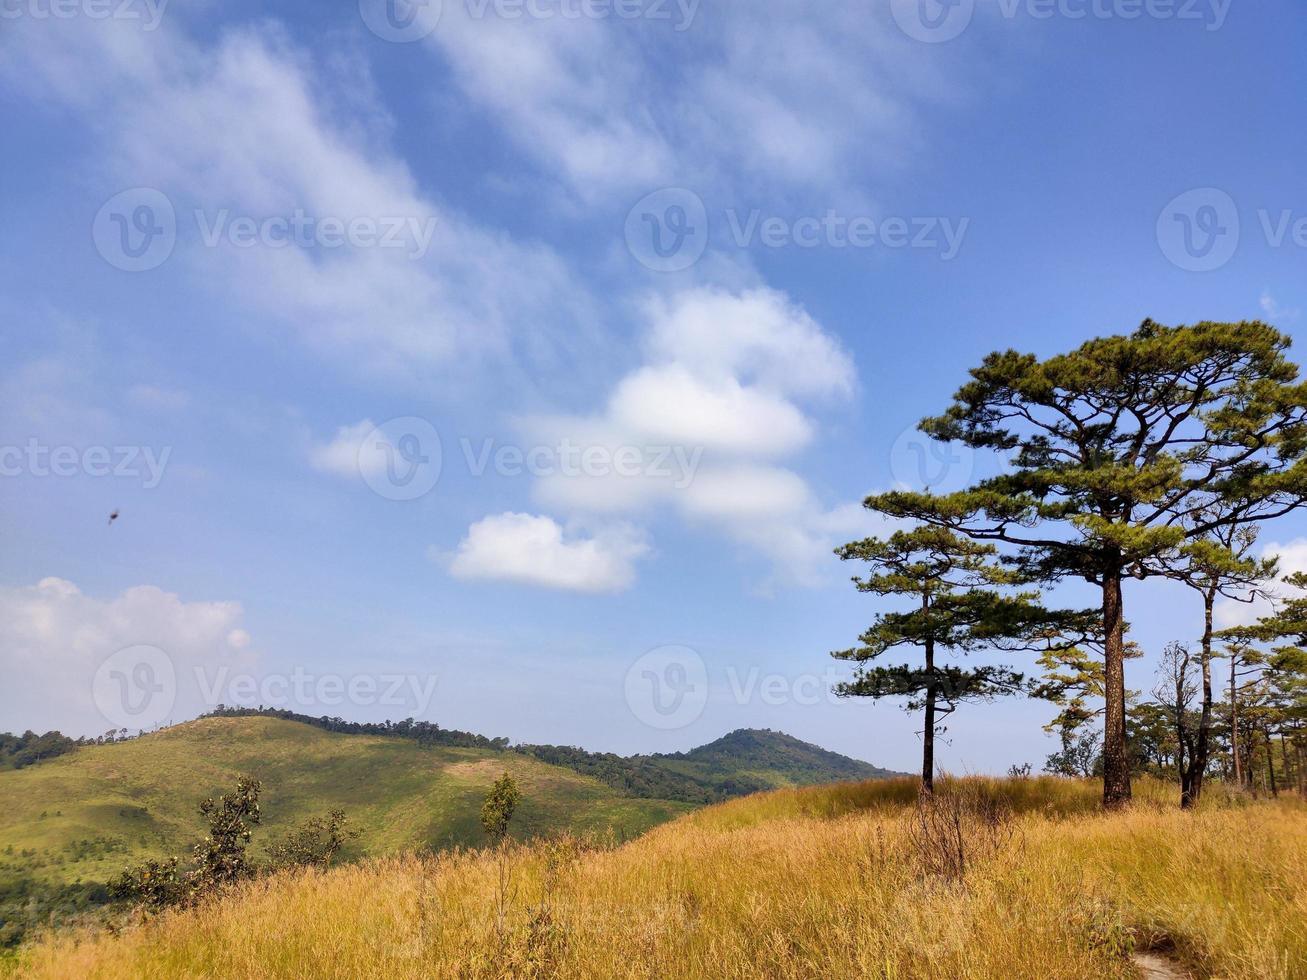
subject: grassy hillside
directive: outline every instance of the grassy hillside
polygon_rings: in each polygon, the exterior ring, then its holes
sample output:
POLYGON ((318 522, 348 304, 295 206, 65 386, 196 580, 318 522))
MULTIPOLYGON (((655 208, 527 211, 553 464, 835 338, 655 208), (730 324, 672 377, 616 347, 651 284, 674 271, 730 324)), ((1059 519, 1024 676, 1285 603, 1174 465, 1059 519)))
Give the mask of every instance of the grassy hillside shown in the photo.
POLYGON ((183 854, 204 829, 197 807, 202 798, 231 790, 239 774, 251 774, 263 782, 263 821, 251 846, 256 859, 290 827, 339 807, 363 834, 340 855, 344 860, 483 843, 478 809, 490 785, 504 770, 513 774, 525 797, 512 828, 519 838, 563 832, 631 838, 698 805, 768 788, 880 774, 884 771, 772 731, 739 731, 691 752, 677 755, 624 757, 549 746, 507 748, 507 742, 405 722, 380 726, 359 726, 340 720, 233 711, 127 741, 101 745, 54 744, 49 736, 11 740, 6 758, 22 769, 0 768, 0 947, 13 943, 54 912, 62 922, 92 913, 109 898, 104 883, 143 858, 183 854))
POLYGON ((64 756, 16 771, 0 771, 0 882, 26 878, 48 883, 103 881, 137 858, 176 852, 200 835, 202 823, 196 807, 202 797, 230 790, 238 774, 247 773, 263 780, 264 823, 255 840, 254 851, 305 818, 340 806, 363 833, 348 855, 392 853, 407 849, 481 843, 478 808, 492 781, 506 770, 514 775, 525 796, 513 830, 521 836, 565 830, 633 836, 688 809, 685 803, 628 798, 593 779, 514 752, 421 745, 406 739, 330 733, 304 724, 272 718, 207 718, 122 743, 83 747, 64 756))
POLYGON ((252 882, 194 910, 170 913, 115 934, 55 935, 24 951, 21 972, 32 977, 376 976, 381 977, 805 977, 1138 978, 1138 952, 1148 949, 1200 977, 1287 978, 1307 976, 1307 809, 1300 803, 1250 803, 1214 796, 1196 813, 1177 810, 1172 787, 1142 785, 1139 803, 1125 813, 1099 813, 1100 786, 1068 780, 971 780, 941 784, 942 835, 914 808, 911 780, 782 791, 701 810, 616 849, 595 850, 563 842, 515 846, 505 851, 397 858, 252 882), (968 858, 959 877, 940 872, 940 848, 960 832, 968 858))

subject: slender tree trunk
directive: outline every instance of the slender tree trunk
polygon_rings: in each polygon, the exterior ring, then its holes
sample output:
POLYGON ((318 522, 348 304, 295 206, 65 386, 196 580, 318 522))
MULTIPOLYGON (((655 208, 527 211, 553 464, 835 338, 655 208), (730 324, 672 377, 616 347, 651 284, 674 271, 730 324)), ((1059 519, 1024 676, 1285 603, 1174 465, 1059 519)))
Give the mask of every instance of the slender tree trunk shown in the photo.
POLYGON ((1292 768, 1287 745, 1287 737, 1282 733, 1280 739, 1283 767, 1283 780, 1286 790, 1289 790, 1291 786, 1291 780, 1292 768))
POLYGON ((1237 657, 1232 650, 1231 655, 1230 678, 1231 732, 1231 751, 1235 785, 1242 789, 1244 784, 1238 733, 1238 716, 1236 690, 1236 679, 1237 657))
MULTIPOLYGON (((936 708, 937 690, 935 682, 934 639, 928 636, 925 641, 924 650, 926 670, 928 677, 925 705, 925 713, 923 739, 922 792, 927 795, 933 795, 934 754, 934 743, 936 720, 936 708)), ((929 611, 930 604, 928 595, 923 597, 923 610, 929 611)))
POLYGON ((1102 589, 1105 638, 1105 723, 1103 753, 1104 769, 1103 803, 1106 808, 1113 809, 1127 805, 1131 798, 1130 774, 1125 735, 1124 630, 1121 573, 1119 569, 1113 569, 1104 575, 1102 589))
POLYGON ((1176 756, 1176 766, 1182 789, 1181 798, 1182 806, 1189 793, 1191 771, 1186 765, 1186 749, 1187 739, 1184 716, 1184 686, 1186 669, 1184 664, 1176 663, 1176 676, 1174 688, 1175 694, 1175 716, 1174 720, 1177 743, 1176 756))
POLYGON ((1267 764, 1267 771, 1269 789, 1273 797, 1278 797, 1278 789, 1275 776, 1274 763, 1273 742, 1269 731, 1265 734, 1266 742, 1267 764))
POLYGON ((1307 795, 1307 775, 1304 771, 1304 764, 1300 730, 1295 724, 1294 736, 1292 740, 1294 755, 1295 785, 1300 795, 1307 795))
POLYGON ((1213 691, 1211 665, 1212 655, 1213 613, 1216 591, 1215 587, 1210 587, 1203 593, 1204 603, 1204 630, 1201 643, 1202 702, 1199 728, 1196 745, 1190 763, 1188 778, 1182 791, 1181 808, 1191 808, 1201 796, 1205 771, 1208 767, 1213 721, 1213 691))

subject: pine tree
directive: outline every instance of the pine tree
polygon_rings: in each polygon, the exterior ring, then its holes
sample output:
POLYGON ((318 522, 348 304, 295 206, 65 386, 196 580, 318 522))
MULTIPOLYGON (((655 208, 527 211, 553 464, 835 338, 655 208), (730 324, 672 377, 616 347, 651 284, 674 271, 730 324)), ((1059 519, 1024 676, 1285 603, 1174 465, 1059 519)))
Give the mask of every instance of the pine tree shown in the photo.
MULTIPOLYGON (((1181 808, 1191 808, 1200 798, 1211 752, 1214 698, 1212 677, 1214 605, 1218 597, 1247 602, 1266 594, 1259 584, 1274 579, 1278 565, 1274 558, 1260 560, 1250 557, 1259 529, 1250 525, 1226 524, 1217 526, 1206 536, 1190 541, 1182 550, 1184 561, 1176 566, 1175 577, 1199 593, 1203 602, 1204 615, 1199 654, 1199 667, 1201 675, 1201 714, 1196 738, 1188 765, 1181 768, 1181 808)), ((1204 521, 1209 512, 1201 510, 1190 521, 1204 521)), ((1222 506, 1218 503, 1210 512, 1218 515, 1222 506)))
POLYGON ((1147 320, 1134 334, 1092 340, 1071 352, 1046 359, 1011 351, 989 354, 943 415, 922 421, 921 430, 935 438, 1013 455, 1009 470, 958 493, 891 492, 876 499, 879 511, 1015 547, 1021 567, 1035 580, 1083 579, 1100 589, 1105 634, 1104 805, 1114 808, 1130 800, 1130 771, 1125 734, 1125 612, 1123 580, 1172 574, 1184 546, 1226 527, 1247 525, 1287 514, 1307 500, 1307 389, 1285 355, 1290 339, 1260 322, 1209 323, 1169 328, 1147 320))
POLYGON ((859 591, 907 600, 911 608, 879 614, 854 648, 831 653, 835 658, 860 663, 854 679, 837 686, 839 696, 907 698, 906 711, 923 713, 922 790, 933 792, 935 736, 942 730, 942 722, 964 702, 987 700, 1022 691, 1024 676, 1007 666, 976 665, 967 668, 939 662, 941 654, 975 652, 983 649, 1020 650, 1049 649, 1068 633, 1080 634, 1092 629, 1096 613, 1049 611, 1039 604, 1038 592, 1005 593, 1000 589, 1020 584, 1020 576, 997 562, 995 548, 938 528, 924 527, 894 533, 888 540, 872 538, 849 543, 836 551, 843 560, 863 560, 871 565, 871 574, 853 579, 859 591), (879 658, 903 647, 919 647, 922 656, 919 664, 880 665, 879 658))

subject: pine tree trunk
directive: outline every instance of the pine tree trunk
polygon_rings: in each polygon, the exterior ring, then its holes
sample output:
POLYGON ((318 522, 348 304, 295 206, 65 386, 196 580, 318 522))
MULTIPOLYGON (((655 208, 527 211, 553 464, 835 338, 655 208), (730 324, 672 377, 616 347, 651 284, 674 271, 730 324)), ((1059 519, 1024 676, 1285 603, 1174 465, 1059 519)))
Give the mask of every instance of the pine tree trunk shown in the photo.
POLYGON ((1231 651, 1230 682, 1231 728, 1231 751, 1235 785, 1242 789, 1244 782, 1240 753, 1238 733, 1238 717, 1236 691, 1236 678, 1237 656, 1231 651))
POLYGON ((1281 734, 1280 742, 1282 759, 1284 767, 1283 774, 1283 780, 1286 790, 1290 789, 1292 768, 1287 746, 1287 740, 1284 734, 1281 734))
POLYGON ((1278 789, 1275 777, 1273 743, 1269 730, 1266 734, 1267 769, 1269 789, 1273 797, 1278 797, 1278 789))
POLYGON ((1213 722, 1213 693, 1211 667, 1211 659, 1213 624, 1213 610, 1216 593, 1215 587, 1204 591, 1204 630, 1201 643, 1202 701, 1199 730, 1196 744, 1182 791, 1181 808, 1191 808, 1201 796, 1204 774, 1208 765, 1213 722))
POLYGON ((929 678, 926 694, 923 742, 922 792, 928 795, 933 795, 935 717, 937 692, 934 679, 934 644, 932 639, 928 638, 925 643, 925 656, 926 668, 929 678))
POLYGON ((1307 797, 1307 767, 1304 767, 1303 752, 1303 744, 1297 736, 1297 729, 1294 729, 1295 734, 1294 741, 1294 758, 1298 763, 1298 796, 1307 797))
POLYGON ((1104 770, 1103 802, 1106 808, 1112 809, 1126 806, 1131 798, 1130 774, 1125 735, 1124 630, 1121 573, 1118 568, 1104 574, 1102 587, 1105 640, 1105 724, 1103 754, 1104 770))

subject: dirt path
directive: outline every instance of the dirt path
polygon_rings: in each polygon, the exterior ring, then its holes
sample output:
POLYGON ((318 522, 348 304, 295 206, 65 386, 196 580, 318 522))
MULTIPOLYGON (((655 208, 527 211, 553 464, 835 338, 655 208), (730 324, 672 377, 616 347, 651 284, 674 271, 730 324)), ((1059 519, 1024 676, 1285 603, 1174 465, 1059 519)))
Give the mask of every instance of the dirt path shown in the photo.
POLYGON ((1191 975, 1177 964, 1163 956, 1154 952, 1133 953, 1132 960, 1138 969, 1142 980, 1192 980, 1191 975))

